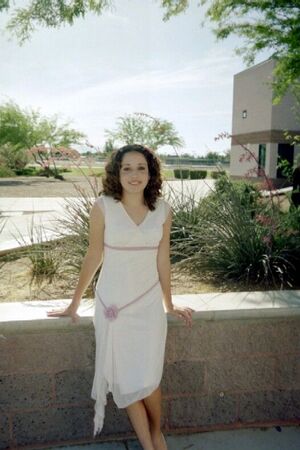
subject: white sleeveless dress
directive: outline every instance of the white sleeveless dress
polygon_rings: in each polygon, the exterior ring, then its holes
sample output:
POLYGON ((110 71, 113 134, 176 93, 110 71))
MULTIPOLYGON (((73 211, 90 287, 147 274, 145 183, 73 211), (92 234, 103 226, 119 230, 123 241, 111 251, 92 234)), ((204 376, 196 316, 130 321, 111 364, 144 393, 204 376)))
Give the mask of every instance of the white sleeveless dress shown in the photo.
POLYGON ((163 226, 171 206, 163 199, 157 199, 155 210, 148 212, 144 220, 140 225, 136 225, 127 213, 122 203, 106 195, 102 195, 95 201, 103 211, 105 219, 104 242, 104 256, 103 263, 96 287, 94 323, 96 343, 95 372, 91 396, 95 401, 94 436, 102 430, 104 418, 107 392, 112 392, 114 401, 119 408, 124 408, 136 401, 144 398, 149 395, 159 386, 162 376, 167 328, 167 319, 162 300, 163 296, 157 269, 157 253, 163 230, 163 226))

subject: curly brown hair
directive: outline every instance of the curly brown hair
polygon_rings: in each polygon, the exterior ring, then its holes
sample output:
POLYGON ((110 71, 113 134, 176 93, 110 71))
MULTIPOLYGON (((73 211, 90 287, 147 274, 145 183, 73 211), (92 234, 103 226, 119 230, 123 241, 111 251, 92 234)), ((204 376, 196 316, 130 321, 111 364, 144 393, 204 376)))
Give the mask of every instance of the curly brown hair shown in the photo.
POLYGON ((116 200, 120 201, 122 197, 122 186, 120 182, 120 170, 122 161, 125 154, 129 152, 137 152, 142 154, 145 158, 147 162, 150 179, 144 190, 144 200, 150 210, 154 210, 157 198, 161 196, 162 181, 160 160, 152 150, 142 145, 135 144, 131 144, 122 147, 112 152, 108 161, 105 167, 105 173, 102 180, 103 188, 102 193, 112 197, 116 200))

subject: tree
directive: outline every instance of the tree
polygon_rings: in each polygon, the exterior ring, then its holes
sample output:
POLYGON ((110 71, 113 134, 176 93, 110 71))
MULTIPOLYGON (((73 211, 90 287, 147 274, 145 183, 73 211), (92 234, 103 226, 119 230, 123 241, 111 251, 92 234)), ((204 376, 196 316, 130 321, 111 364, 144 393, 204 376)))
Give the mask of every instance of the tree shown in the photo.
POLYGON ((63 180, 64 178, 59 172, 59 170, 56 165, 56 160, 62 159, 75 160, 79 159, 80 155, 77 151, 71 148, 59 147, 46 146, 40 145, 42 146, 36 146, 31 148, 28 153, 34 160, 43 170, 43 175, 48 177, 53 176, 57 179, 63 180))
POLYGON ((219 161, 220 159, 220 154, 217 152, 212 151, 208 151, 205 156, 206 159, 213 161, 219 161))
POLYGON ((118 118, 117 123, 117 129, 112 131, 106 129, 106 134, 112 148, 113 148, 116 141, 122 144, 140 144, 145 145, 156 151, 160 146, 168 145, 177 148, 183 147, 184 143, 183 139, 177 133, 172 123, 167 121, 156 118, 144 113, 135 113, 133 114, 118 118))
POLYGON ((9 144, 17 150, 28 149, 35 144, 34 129, 34 125, 35 117, 33 113, 28 113, 22 110, 18 105, 13 102, 8 102, 0 105, 0 146, 7 144, 9 144))
MULTIPOLYGON (((12 16, 7 27, 18 40, 22 43, 27 40, 39 25, 48 27, 57 28, 65 24, 72 25, 77 18, 84 17, 89 12, 100 14, 112 6, 112 0, 48 0, 44 1, 38 0, 30 0, 26 6, 13 9, 12 16)), ((12 9, 10 0, 0 0, 0 11, 12 9)))
MULTIPOLYGON (((21 109, 15 102, 8 102, 0 105, 0 147, 9 149, 19 155, 28 153, 33 148, 43 147, 49 149, 49 152, 55 154, 55 150, 61 152, 61 148, 69 147, 73 144, 80 143, 85 136, 84 134, 70 127, 69 123, 58 124, 58 117, 56 116, 49 118, 43 116, 37 111, 21 109)), ((33 155, 42 163, 44 159, 38 153, 30 152, 33 155)))
MULTIPOLYGON (((233 34, 237 34, 245 40, 245 45, 236 51, 243 55, 247 64, 253 64, 256 56, 261 50, 270 50, 270 55, 278 62, 274 71, 274 79, 273 83, 275 98, 278 102, 290 87, 300 97, 299 91, 300 65, 300 0, 200 0, 200 5, 208 4, 206 15, 210 21, 216 25, 214 31, 218 39, 224 39, 233 34)), ((12 10, 12 17, 8 24, 8 28, 21 43, 28 39, 39 25, 56 28, 66 24, 73 24, 77 18, 84 17, 89 12, 100 14, 113 7, 113 0, 56 0, 30 0, 27 6, 13 9, 9 0, 0 0, 0 10, 12 10)), ((168 20, 173 16, 183 13, 189 6, 189 0, 160 0, 161 6, 165 9, 164 20, 168 20)))
POLYGON ((5 144, 0 146, 0 166, 10 169, 15 175, 19 171, 23 171, 27 164, 29 160, 29 155, 27 155, 25 151, 9 144, 5 144))
POLYGON ((104 157, 106 157, 110 155, 114 149, 114 144, 112 140, 110 139, 109 139, 105 142, 104 147, 102 152, 104 157))
MULTIPOLYGON (((249 65, 253 63, 257 54, 263 50, 270 50, 270 55, 276 62, 273 84, 275 102, 279 102, 288 89, 291 89, 296 96, 300 98, 300 0, 201 0, 201 5, 209 3, 206 15, 210 21, 216 25, 214 32, 218 39, 224 39, 231 35, 236 34, 244 39, 245 45, 237 49, 237 53, 243 55, 245 62, 249 65)), ((190 4, 187 0, 162 0, 163 5, 166 9, 165 20, 186 10, 190 4)))

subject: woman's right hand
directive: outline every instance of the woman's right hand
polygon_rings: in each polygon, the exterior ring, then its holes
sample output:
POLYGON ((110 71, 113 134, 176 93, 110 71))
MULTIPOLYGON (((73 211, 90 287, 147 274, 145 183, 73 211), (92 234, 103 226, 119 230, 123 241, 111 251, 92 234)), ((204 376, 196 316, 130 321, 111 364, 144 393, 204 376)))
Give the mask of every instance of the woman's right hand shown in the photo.
POLYGON ((79 316, 76 311, 77 311, 77 307, 76 307, 71 304, 66 308, 64 309, 59 309, 55 310, 47 311, 47 316, 50 317, 71 317, 73 323, 77 323, 80 316, 79 316))

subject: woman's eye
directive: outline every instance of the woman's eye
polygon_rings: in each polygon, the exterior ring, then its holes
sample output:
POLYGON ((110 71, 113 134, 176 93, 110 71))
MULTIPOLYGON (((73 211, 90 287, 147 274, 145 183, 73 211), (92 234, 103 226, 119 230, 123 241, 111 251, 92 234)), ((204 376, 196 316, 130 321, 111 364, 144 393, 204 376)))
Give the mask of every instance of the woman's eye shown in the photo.
POLYGON ((139 170, 143 171, 144 169, 145 171, 145 167, 140 167, 139 170))

